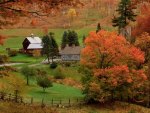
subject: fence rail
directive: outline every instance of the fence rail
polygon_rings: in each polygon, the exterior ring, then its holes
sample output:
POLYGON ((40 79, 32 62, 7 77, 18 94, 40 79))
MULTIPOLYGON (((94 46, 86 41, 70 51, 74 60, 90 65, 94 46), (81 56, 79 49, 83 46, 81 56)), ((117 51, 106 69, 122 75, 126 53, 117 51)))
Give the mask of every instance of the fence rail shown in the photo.
MULTIPOLYGON (((46 100, 43 98, 39 99, 41 100, 37 99, 36 99, 32 97, 29 98, 25 97, 19 96, 17 91, 16 90, 14 94, 9 94, 2 92, 0 92, 0 100, 6 101, 10 101, 18 103, 28 104, 33 105, 31 104, 37 105, 41 105, 41 107, 48 106, 50 106, 63 107, 61 108, 66 107, 76 106, 80 106, 87 103, 86 102, 83 98, 74 98, 62 99, 54 98, 47 100, 46 100)), ((137 102, 132 99, 128 99, 127 103, 128 101, 128 103, 132 103, 140 105, 147 107, 150 107, 150 101, 146 102, 137 102)), ((121 99, 120 101, 125 101, 121 99)), ((114 101, 115 101, 115 99, 111 100, 114 101)))
POLYGON ((0 100, 9 101, 15 102, 18 103, 29 104, 33 105, 31 104, 35 104, 39 105, 40 104, 42 106, 46 106, 44 105, 49 106, 65 107, 75 106, 80 105, 78 106, 85 104, 85 103, 84 99, 80 98, 76 98, 72 99, 74 98, 63 99, 59 99, 53 98, 49 100, 45 100, 44 98, 41 98, 41 100, 38 100, 32 97, 28 98, 26 97, 22 97, 18 95, 18 93, 13 94, 9 94, 1 92, 0 93, 0 100))

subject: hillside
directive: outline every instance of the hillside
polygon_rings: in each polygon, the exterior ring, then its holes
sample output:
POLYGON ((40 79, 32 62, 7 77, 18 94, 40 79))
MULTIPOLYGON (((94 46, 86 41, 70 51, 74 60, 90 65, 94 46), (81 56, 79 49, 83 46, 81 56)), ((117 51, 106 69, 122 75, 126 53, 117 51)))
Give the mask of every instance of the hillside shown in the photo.
POLYGON ((6 27, 4 28, 67 28, 65 29, 72 28, 79 28, 96 26, 98 22, 102 23, 102 26, 111 26, 111 19, 115 11, 116 6, 118 2, 117 1, 119 0, 113 0, 113 2, 109 1, 109 2, 98 0, 81 0, 81 2, 85 5, 81 6, 82 5, 74 7, 70 6, 62 6, 62 7, 61 11, 54 10, 47 16, 37 16, 33 15, 31 18, 27 17, 21 17, 21 18, 17 24, 13 25, 9 25, 6 27), (75 15, 69 12, 70 9, 75 9, 75 15))

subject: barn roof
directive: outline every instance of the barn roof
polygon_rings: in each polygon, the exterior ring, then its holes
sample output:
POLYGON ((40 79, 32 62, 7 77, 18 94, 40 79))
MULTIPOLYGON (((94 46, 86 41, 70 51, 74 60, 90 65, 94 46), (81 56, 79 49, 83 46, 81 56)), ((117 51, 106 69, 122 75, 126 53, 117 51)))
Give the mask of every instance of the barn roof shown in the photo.
POLYGON ((42 49, 42 47, 43 49, 42 44, 28 44, 30 45, 26 48, 29 49, 42 49))
POLYGON ((32 35, 25 38, 30 42, 30 43, 27 48, 28 49, 39 49, 43 48, 42 45, 42 41, 39 37, 35 36, 32 34, 30 34, 32 35))
POLYGON ((43 41, 38 37, 26 37, 32 45, 33 44, 41 43, 43 41))
POLYGON ((66 54, 77 54, 75 55, 80 54, 81 50, 81 47, 79 46, 66 46, 65 48, 60 51, 60 53, 61 55, 66 54))

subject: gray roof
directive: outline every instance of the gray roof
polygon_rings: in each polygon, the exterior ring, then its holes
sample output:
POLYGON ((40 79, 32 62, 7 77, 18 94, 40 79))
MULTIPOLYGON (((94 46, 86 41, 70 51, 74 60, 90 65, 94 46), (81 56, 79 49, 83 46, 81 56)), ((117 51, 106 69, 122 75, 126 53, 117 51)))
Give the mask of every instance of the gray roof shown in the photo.
POLYGON ((66 54, 76 54, 74 55, 80 54, 81 50, 81 47, 79 46, 66 46, 65 48, 60 51, 60 53, 61 55, 66 54))

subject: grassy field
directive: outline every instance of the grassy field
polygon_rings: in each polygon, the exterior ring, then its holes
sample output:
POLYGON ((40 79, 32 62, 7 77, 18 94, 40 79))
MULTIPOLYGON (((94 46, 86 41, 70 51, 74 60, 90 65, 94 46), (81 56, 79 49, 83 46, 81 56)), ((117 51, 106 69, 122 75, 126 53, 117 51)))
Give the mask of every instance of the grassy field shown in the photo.
MULTIPOLYGON (((72 99, 83 98, 83 96, 81 90, 77 88, 71 86, 64 83, 62 84, 57 83, 53 83, 53 87, 47 88, 45 93, 43 93, 43 89, 37 85, 36 79, 35 77, 31 78, 30 79, 30 86, 26 86, 26 78, 20 72, 12 72, 11 71, 10 76, 14 78, 13 79, 14 83, 17 84, 16 82, 21 83, 23 82, 23 85, 21 91, 24 97, 25 97, 25 101, 29 102, 31 99, 31 97, 33 97, 35 102, 41 102, 43 98, 47 102, 45 103, 50 103, 52 99, 59 100, 61 99, 67 101, 70 99, 68 98, 72 99), (20 79, 19 82, 18 82, 16 77, 18 77, 20 79)), ((74 81, 80 82, 81 78, 83 75, 78 72, 78 66, 75 67, 73 66, 69 67, 63 67, 63 72, 66 79, 69 78, 74 81)), ((45 70, 48 74, 49 77, 53 78, 54 75, 57 70, 58 69, 51 69, 50 70, 49 65, 35 65, 37 66, 33 66, 33 68, 41 68, 45 70)), ((6 76, 6 80, 4 76, 4 80, 3 78, 0 78, 0 82, 6 84, 10 84, 8 83, 7 83, 7 78, 6 76)), ((27 65, 34 65, 32 64, 36 62, 31 63, 27 63, 20 65, 15 66, 18 67, 16 68, 21 67, 27 65)), ((11 92, 15 92, 12 90, 11 88, 11 92)), ((8 80, 12 80, 10 79, 8 79, 8 80)), ((15 85, 14 85, 14 86, 18 87, 15 85)), ((59 66, 60 68, 60 65, 59 66)))
MULTIPOLYGON (((37 104, 41 103, 43 98, 44 98, 44 102, 47 104, 50 104, 52 99, 57 100, 59 101, 60 99, 64 102, 68 102, 69 99, 74 100, 78 99, 82 99, 83 97, 81 90, 73 87, 61 84, 53 83, 53 87, 47 88, 45 93, 44 91, 43 93, 43 89, 36 84, 36 81, 34 81, 34 84, 30 79, 30 86, 26 86, 24 83, 24 86, 22 86, 22 91, 21 95, 23 95, 23 101, 27 103, 30 103, 32 96, 34 100, 34 103, 39 103, 37 104)), ((1 84, 2 83, 6 83, 6 81, 2 79, 0 79, 1 84)), ((14 89, 11 89, 11 92, 12 93, 15 91, 12 91, 14 89)), ((21 80, 23 81, 23 79, 21 80)), ((24 82, 25 83, 25 80, 24 82)))
MULTIPOLYGON (((42 37, 44 34, 42 29, 2 29, 4 30, 0 30, 0 34, 3 35, 5 35, 9 38, 7 39, 6 40, 3 46, 0 46, 0 52, 6 51, 5 50, 5 48, 9 48, 18 49, 22 48, 22 43, 24 39, 26 36, 30 36, 31 33, 35 34, 36 36, 40 36, 42 39, 42 37)), ((89 32, 96 29, 97 28, 83 28, 85 29, 80 29, 74 30, 78 33, 79 39, 80 44, 82 45, 82 39, 83 35, 87 36, 89 32)), ((55 34, 55 38, 57 42, 60 46, 61 43, 61 41, 63 34, 63 32, 67 29, 49 29, 49 32, 54 32, 55 34)))
POLYGON ((19 62, 32 63, 36 63, 40 62, 45 58, 43 57, 36 58, 28 55, 22 54, 18 54, 17 56, 11 57, 10 58, 11 61, 14 62, 19 62))

